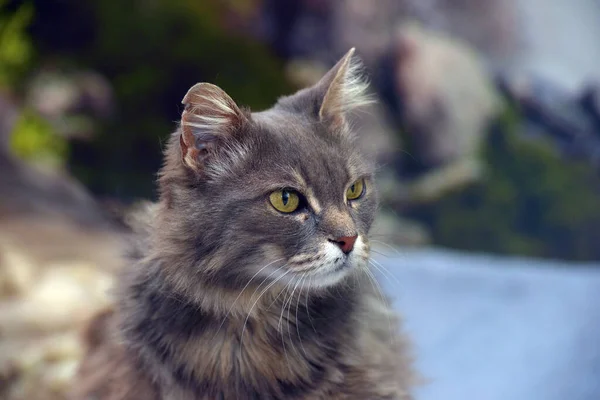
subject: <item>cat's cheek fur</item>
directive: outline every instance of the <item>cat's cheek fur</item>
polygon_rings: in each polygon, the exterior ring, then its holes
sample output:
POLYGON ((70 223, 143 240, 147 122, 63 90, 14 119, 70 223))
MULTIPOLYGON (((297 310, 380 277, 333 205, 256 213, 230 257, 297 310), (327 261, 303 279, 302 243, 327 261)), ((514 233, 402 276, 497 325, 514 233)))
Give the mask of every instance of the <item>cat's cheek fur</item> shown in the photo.
POLYGON ((276 275, 284 268, 286 261, 285 253, 281 247, 275 244, 267 244, 262 246, 263 261, 261 264, 257 264, 251 271, 254 279, 258 281, 270 279, 273 280, 282 275, 276 275))

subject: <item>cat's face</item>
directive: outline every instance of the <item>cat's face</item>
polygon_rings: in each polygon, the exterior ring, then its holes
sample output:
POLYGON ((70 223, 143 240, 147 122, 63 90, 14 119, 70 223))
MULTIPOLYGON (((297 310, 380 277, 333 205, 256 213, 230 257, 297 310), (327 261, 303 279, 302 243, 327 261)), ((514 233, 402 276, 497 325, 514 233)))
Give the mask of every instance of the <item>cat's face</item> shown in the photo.
POLYGON ((316 86, 280 100, 274 107, 266 111, 252 114, 240 110, 224 92, 212 85, 202 84, 193 87, 184 100, 186 104, 181 131, 174 135, 172 150, 161 179, 162 198, 178 221, 174 224, 180 236, 185 236, 186 250, 196 254, 197 273, 204 274, 215 282, 234 287, 247 283, 251 279, 287 284, 294 283, 310 287, 330 286, 343 280, 352 270, 366 266, 369 252, 367 235, 377 209, 377 197, 370 163, 363 158, 355 143, 356 132, 351 131, 346 114, 353 107, 364 105, 363 93, 351 64, 350 53, 316 86))

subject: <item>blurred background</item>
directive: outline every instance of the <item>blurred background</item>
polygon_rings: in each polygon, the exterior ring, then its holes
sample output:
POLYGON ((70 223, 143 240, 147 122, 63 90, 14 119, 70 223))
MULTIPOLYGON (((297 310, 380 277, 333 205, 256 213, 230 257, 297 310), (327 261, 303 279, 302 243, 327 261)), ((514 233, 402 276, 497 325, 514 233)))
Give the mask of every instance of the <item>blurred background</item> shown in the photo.
POLYGON ((217 83, 239 103, 257 110, 269 107, 278 97, 315 82, 353 45, 366 65, 378 103, 371 111, 379 125, 364 141, 381 166, 379 180, 383 203, 373 231, 383 284, 406 319, 406 328, 414 338, 417 365, 430 382, 418 391, 418 400, 456 399, 596 400, 600 398, 600 141, 600 1, 596 0, 175 0, 0 0, 0 400, 63 399, 82 351, 78 331, 95 311, 111 305, 106 293, 119 266, 124 216, 155 196, 154 177, 161 164, 161 147, 180 117, 182 96, 196 81, 217 83))

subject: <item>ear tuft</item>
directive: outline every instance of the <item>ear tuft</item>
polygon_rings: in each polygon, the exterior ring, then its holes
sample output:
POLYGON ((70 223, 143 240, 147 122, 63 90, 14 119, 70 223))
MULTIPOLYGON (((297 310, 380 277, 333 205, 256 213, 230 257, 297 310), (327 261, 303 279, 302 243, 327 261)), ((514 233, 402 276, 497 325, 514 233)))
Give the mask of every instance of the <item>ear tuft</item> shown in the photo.
POLYGON ((360 60, 354 57, 355 48, 351 48, 346 55, 331 69, 330 74, 335 74, 325 94, 319 113, 320 120, 330 120, 336 123, 345 123, 347 118, 347 114, 351 113, 373 103, 375 101, 368 93, 369 84, 364 73, 364 69, 360 60))
POLYGON ((205 160, 214 150, 219 141, 225 140, 239 130, 246 120, 245 115, 231 98, 223 90, 216 86, 208 83, 198 83, 188 90, 182 101, 185 106, 181 121, 181 131, 180 142, 183 162, 189 167, 198 171, 203 169, 205 160))

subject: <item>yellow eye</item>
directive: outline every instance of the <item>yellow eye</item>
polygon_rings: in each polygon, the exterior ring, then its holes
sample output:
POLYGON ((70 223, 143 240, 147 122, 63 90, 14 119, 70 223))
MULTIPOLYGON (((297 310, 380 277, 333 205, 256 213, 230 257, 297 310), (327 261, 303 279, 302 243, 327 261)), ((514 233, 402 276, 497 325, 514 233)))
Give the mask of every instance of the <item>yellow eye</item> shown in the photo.
POLYGON ((286 213, 290 213, 296 210, 300 203, 300 199, 298 193, 292 190, 287 189, 283 189, 271 193, 269 197, 270 202, 275 209, 281 212, 286 213))
POLYGON ((360 179, 356 181, 347 189, 346 196, 347 200, 355 200, 359 198, 363 195, 365 186, 364 183, 364 179, 360 179))

